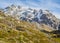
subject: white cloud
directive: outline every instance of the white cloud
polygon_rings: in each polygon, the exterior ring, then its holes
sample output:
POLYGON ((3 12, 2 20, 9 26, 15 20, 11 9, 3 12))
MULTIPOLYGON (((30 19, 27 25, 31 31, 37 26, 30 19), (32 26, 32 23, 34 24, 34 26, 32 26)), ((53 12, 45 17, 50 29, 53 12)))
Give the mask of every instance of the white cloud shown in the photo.
POLYGON ((59 17, 60 13, 54 12, 53 13, 56 17, 60 19, 60 15, 59 17))

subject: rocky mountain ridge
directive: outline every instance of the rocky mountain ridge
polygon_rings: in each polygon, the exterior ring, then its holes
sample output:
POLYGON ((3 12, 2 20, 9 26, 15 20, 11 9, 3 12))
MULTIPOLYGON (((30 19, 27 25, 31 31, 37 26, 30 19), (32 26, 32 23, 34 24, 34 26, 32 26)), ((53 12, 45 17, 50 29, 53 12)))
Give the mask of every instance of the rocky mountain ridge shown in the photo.
POLYGON ((17 19, 27 21, 32 22, 36 22, 40 24, 44 24, 54 28, 56 30, 60 30, 60 20, 53 15, 49 10, 44 10, 40 9, 38 10, 30 8, 27 8, 19 6, 12 5, 10 6, 5 8, 4 11, 5 14, 10 15, 13 17, 15 17, 17 19))

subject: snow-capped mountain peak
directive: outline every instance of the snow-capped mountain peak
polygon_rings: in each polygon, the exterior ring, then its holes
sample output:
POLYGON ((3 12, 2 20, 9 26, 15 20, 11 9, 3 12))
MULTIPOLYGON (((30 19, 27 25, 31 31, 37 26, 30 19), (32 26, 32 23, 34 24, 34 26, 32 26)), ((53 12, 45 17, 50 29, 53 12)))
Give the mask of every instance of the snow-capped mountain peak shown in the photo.
POLYGON ((31 22, 43 23, 50 26, 51 27, 55 28, 56 29, 60 29, 58 27, 60 23, 60 19, 59 21, 49 10, 45 10, 39 9, 40 10, 29 8, 18 6, 12 5, 10 6, 5 8, 4 11, 5 14, 10 15, 13 17, 17 18, 15 19, 23 20, 31 22))

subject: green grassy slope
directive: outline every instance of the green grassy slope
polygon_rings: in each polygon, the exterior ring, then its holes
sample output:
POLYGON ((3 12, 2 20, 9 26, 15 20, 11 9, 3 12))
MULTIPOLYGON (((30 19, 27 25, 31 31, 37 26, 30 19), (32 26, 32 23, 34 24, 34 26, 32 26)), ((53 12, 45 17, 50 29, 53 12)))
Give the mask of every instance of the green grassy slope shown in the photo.
POLYGON ((37 27, 33 24, 28 22, 16 20, 16 19, 9 16, 7 16, 0 12, 0 43, 54 43, 56 42, 52 39, 46 36, 44 33, 37 29, 37 27))

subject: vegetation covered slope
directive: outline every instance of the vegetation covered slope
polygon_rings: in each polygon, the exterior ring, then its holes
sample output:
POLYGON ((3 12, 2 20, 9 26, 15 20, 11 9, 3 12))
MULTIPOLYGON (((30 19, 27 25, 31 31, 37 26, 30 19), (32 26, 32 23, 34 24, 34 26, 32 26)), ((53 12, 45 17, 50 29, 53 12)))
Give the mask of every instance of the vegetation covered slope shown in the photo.
POLYGON ((54 43, 56 42, 52 39, 48 37, 42 32, 38 29, 37 28, 33 23, 31 23, 23 21, 16 20, 16 19, 10 16, 8 16, 4 15, 1 11, 0 13, 0 43, 54 43))

